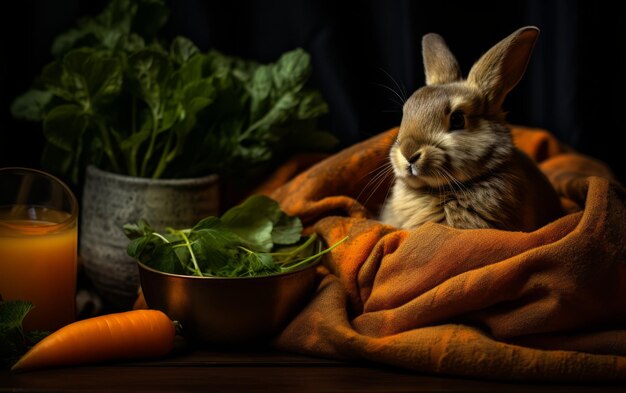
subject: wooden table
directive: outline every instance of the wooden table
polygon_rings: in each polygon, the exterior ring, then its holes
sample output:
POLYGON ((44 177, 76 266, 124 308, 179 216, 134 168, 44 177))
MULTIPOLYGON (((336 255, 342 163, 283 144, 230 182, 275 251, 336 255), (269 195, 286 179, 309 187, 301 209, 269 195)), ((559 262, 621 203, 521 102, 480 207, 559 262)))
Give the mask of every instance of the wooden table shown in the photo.
POLYGON ((0 371, 0 392, 125 392, 157 392, 164 391, 187 392, 349 392, 564 392, 626 392, 626 384, 541 384, 511 383, 430 376, 379 365, 321 359, 260 349, 254 352, 201 350, 188 348, 184 344, 178 346, 172 355, 157 360, 112 363, 90 366, 59 368, 16 374, 12 374, 5 370, 0 371))

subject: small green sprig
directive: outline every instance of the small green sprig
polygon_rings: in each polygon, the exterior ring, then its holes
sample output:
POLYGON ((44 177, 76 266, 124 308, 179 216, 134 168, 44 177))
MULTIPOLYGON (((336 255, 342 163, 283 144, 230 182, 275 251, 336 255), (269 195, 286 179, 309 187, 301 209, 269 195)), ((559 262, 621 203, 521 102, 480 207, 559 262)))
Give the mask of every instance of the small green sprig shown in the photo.
POLYGON ((26 316, 34 307, 31 302, 19 300, 3 301, 0 296, 0 369, 8 369, 29 349, 40 340, 49 334, 49 332, 39 331, 24 331, 23 326, 23 321, 26 316))

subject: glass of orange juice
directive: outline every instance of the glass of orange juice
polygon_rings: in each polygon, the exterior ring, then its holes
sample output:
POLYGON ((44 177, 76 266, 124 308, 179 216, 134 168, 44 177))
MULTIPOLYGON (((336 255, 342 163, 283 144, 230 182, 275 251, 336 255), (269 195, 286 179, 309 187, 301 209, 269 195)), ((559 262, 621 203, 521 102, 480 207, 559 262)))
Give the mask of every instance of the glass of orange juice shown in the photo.
POLYGON ((32 302, 35 307, 24 320, 24 329, 53 331, 75 320, 75 303, 77 271, 77 227, 78 205, 75 197, 67 186, 54 176, 38 170, 23 168, 0 168, 0 295, 5 300, 26 300, 32 302))

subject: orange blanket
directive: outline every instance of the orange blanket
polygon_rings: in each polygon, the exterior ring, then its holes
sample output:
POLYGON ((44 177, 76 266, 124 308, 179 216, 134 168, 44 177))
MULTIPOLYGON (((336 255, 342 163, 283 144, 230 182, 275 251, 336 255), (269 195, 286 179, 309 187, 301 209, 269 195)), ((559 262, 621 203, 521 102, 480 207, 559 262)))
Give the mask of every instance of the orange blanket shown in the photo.
POLYGON ((330 253, 326 271, 312 301, 274 342, 276 348, 327 357, 374 361, 427 373, 505 379, 562 380, 603 380, 626 379, 626 195, 603 163, 569 151, 543 130, 514 129, 515 143, 537 161, 561 195, 569 214, 532 233, 491 230, 460 230, 432 223, 412 230, 397 230, 372 219, 383 201, 389 182, 378 170, 386 161, 388 148, 398 130, 394 129, 333 155, 287 181, 301 166, 298 160, 287 165, 262 190, 278 200, 288 213, 299 216, 330 245, 349 234, 349 239, 330 253))

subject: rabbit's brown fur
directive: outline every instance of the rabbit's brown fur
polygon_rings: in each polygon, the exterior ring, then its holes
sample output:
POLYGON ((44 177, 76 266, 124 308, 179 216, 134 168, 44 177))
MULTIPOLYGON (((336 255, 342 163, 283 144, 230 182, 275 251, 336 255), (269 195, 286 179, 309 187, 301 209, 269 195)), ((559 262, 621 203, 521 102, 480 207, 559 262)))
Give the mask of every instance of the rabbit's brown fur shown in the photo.
POLYGON ((514 147, 501 106, 507 93, 519 82, 525 70, 538 33, 535 27, 527 27, 518 30, 489 50, 472 68, 466 80, 462 80, 457 62, 441 37, 435 34, 428 34, 423 39, 423 52, 427 86, 416 91, 405 103, 398 138, 390 150, 390 159, 395 176, 392 193, 382 212, 381 221, 401 228, 413 228, 430 221, 446 224, 458 228, 497 228, 511 230, 532 231, 555 219, 561 212, 559 199, 553 188, 531 159, 514 147))

